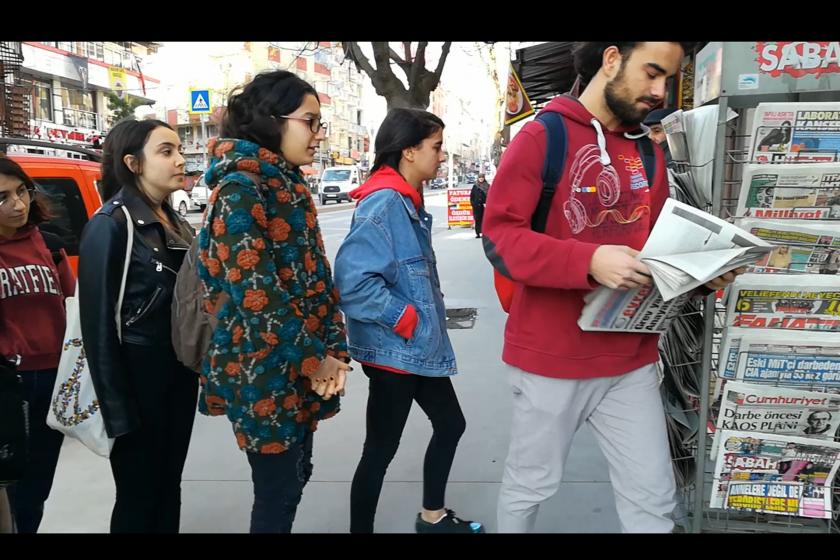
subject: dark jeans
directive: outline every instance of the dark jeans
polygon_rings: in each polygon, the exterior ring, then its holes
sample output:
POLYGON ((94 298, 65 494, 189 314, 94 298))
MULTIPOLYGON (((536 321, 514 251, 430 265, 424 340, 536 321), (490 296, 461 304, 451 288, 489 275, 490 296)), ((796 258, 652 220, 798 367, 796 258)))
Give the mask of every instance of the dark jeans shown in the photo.
POLYGON ((187 454, 196 410, 198 391, 198 375, 178 362, 171 347, 165 348, 123 344, 123 351, 128 369, 129 383, 139 408, 140 428, 116 439, 110 458, 111 467, 116 485, 116 500, 111 519, 111 533, 178 533, 180 524, 181 492, 181 477, 187 454))
POLYGON ((459 440, 467 426, 451 381, 448 377, 437 378, 393 373, 369 366, 363 366, 363 370, 370 380, 366 419, 366 436, 361 460, 356 470, 351 487, 351 533, 373 532, 374 519, 385 473, 399 446, 401 436, 413 401, 417 401, 432 423, 433 433, 425 455, 423 475, 423 508, 430 510, 444 509, 446 484, 459 440))
POLYGON ((47 426, 46 421, 56 377, 56 369, 19 372, 23 383, 23 397, 29 404, 29 459, 24 477, 8 488, 8 494, 18 533, 36 533, 43 515, 44 505, 50 493, 64 435, 47 426))
POLYGON ((477 205, 473 208, 475 228, 476 235, 482 235, 482 225, 484 212, 485 208, 484 205, 477 205))
POLYGON ((290 533, 303 490, 311 476, 313 468, 312 461, 313 432, 308 432, 303 441, 291 446, 284 452, 277 454, 246 453, 252 472, 252 478, 254 486, 254 502, 252 510, 250 533, 290 533))

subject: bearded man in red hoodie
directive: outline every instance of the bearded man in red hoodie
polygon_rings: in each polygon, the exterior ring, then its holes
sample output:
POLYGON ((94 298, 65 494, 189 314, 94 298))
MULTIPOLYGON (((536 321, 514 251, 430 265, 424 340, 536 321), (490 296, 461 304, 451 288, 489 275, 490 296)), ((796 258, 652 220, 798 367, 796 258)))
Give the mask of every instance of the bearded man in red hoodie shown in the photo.
MULTIPOLYGON (((662 148, 655 146, 655 177, 647 177, 636 140, 648 132, 639 126, 649 112, 664 102, 667 79, 676 74, 685 51, 679 42, 579 43, 574 53, 576 70, 587 85, 580 97, 558 96, 543 110, 562 114, 566 129, 566 159, 542 234, 532 230, 531 221, 540 198, 547 140, 542 123, 528 122, 508 146, 487 201, 484 220, 485 250, 493 265, 516 283, 505 332, 503 361, 511 366, 513 413, 510 445, 498 505, 498 526, 500 532, 526 532, 533 529, 539 505, 558 491, 573 435, 584 422, 588 423, 607 459, 621 527, 623 532, 669 532, 674 528, 675 486, 656 371, 658 334, 584 332, 577 326, 586 294, 600 285, 613 289, 628 289, 651 283, 648 268, 634 257, 645 243, 669 193, 662 148)), ((735 272, 706 284, 716 290, 734 280, 735 272)))

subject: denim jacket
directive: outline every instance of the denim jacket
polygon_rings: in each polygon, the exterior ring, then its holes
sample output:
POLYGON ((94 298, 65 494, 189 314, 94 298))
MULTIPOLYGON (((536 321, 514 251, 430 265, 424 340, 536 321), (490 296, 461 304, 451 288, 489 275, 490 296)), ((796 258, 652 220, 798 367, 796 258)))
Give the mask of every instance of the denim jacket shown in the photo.
POLYGON ((338 252, 335 263, 335 282, 340 295, 340 306, 345 315, 351 356, 358 361, 397 369, 415 374, 432 377, 448 376, 457 373, 455 356, 446 329, 446 314, 431 239, 432 216, 423 209, 416 210, 409 197, 391 189, 382 189, 365 196, 356 208, 349 233, 338 252), (403 315, 408 304, 415 306, 418 322, 411 339, 407 340, 393 330, 403 315))

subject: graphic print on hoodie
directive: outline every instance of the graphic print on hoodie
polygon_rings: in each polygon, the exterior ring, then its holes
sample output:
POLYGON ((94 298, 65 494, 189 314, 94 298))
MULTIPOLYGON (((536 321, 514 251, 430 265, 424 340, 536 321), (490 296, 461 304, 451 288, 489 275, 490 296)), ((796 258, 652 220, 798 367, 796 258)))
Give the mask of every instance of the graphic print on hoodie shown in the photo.
POLYGON ((9 238, 0 240, 0 354, 7 356, 21 355, 20 371, 55 368, 58 364, 65 328, 64 298, 74 292, 75 281, 66 256, 62 249, 62 260, 55 264, 39 230, 34 226, 26 226, 9 238))
POLYGON ((485 211, 483 228, 488 257, 517 283, 506 327, 503 361, 529 372, 557 378, 587 378, 618 375, 658 360, 658 335, 584 332, 577 326, 585 295, 598 285, 588 273, 593 254, 601 244, 622 245, 641 250, 669 193, 661 147, 653 147, 657 158, 655 179, 647 178, 636 140, 642 133, 629 127, 608 130, 577 100, 563 95, 551 101, 545 110, 563 114, 567 132, 565 163, 547 219, 545 235, 532 231, 530 222, 540 197, 547 139, 542 123, 529 122, 513 139, 501 161, 485 211))

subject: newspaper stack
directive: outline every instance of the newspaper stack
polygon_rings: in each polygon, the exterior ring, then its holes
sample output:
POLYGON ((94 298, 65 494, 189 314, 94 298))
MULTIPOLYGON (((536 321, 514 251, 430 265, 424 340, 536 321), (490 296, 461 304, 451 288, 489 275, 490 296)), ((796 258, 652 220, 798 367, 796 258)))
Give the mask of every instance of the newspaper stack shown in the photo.
POLYGON ((801 220, 766 220, 750 218, 741 218, 735 222, 740 228, 776 246, 772 252, 749 267, 748 272, 767 274, 778 274, 782 273, 793 274, 805 273, 809 274, 840 275, 840 222, 829 222, 822 224, 801 220))
POLYGON ((586 331, 664 332, 687 300, 692 290, 727 272, 759 260, 773 249, 772 245, 712 215, 669 198, 665 204, 645 245, 638 258, 649 267, 654 285, 630 290, 615 290, 599 287, 585 297, 586 304, 577 325, 586 331))
POLYGON ((840 102, 789 102, 787 103, 760 103, 756 109, 752 127, 750 157, 751 161, 762 163, 800 163, 837 162, 840 151, 840 102))
POLYGON ((840 398, 837 394, 805 391, 783 387, 769 387, 734 381, 729 381, 724 389, 720 412, 718 417, 715 436, 711 451, 712 459, 716 455, 722 430, 733 430, 795 436, 832 441, 840 440, 840 398))
POLYGON ((737 212, 738 216, 775 219, 827 220, 840 218, 840 167, 837 163, 823 164, 789 164, 750 164, 745 166, 739 198, 737 212))
MULTIPOLYGON (((678 180, 679 191, 676 198, 697 208, 704 208, 711 204, 713 162, 715 138, 719 109, 718 105, 708 105, 685 112, 678 110, 664 118, 662 122, 671 155, 674 162, 674 174, 678 180)), ((737 113, 730 109, 727 113, 727 120, 737 117, 737 113)))
POLYGON ((831 484, 840 465, 840 443, 792 436, 725 430, 720 433, 720 442, 717 455, 710 507, 822 519, 830 519, 832 515, 831 484))
POLYGON ((719 377, 759 384, 777 385, 807 390, 840 392, 840 333, 806 333, 772 329, 728 327, 724 335, 721 350, 721 363, 718 373, 719 377))
POLYGON ((825 275, 787 275, 745 274, 738 277, 729 288, 727 308, 727 326, 751 328, 790 329, 794 330, 840 332, 840 287, 836 277, 825 275))

